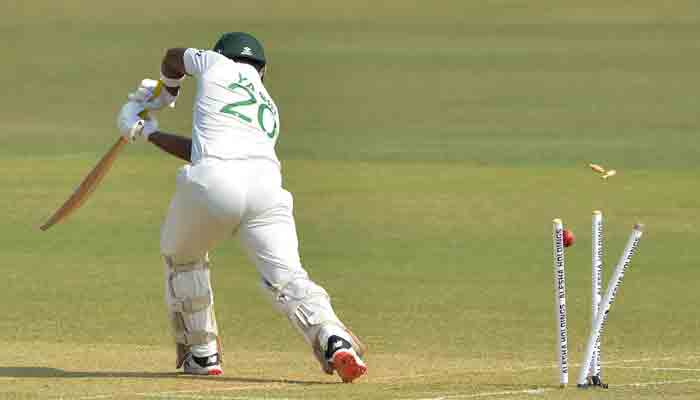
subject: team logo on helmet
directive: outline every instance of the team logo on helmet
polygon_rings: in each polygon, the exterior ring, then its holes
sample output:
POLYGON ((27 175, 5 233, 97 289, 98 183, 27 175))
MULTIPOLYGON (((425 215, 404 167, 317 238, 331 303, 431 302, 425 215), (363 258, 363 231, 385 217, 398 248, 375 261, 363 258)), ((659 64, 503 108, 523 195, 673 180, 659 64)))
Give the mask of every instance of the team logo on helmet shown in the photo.
POLYGON ((254 55, 253 52, 250 47, 244 47, 240 54, 241 55, 249 56, 253 56, 254 55))

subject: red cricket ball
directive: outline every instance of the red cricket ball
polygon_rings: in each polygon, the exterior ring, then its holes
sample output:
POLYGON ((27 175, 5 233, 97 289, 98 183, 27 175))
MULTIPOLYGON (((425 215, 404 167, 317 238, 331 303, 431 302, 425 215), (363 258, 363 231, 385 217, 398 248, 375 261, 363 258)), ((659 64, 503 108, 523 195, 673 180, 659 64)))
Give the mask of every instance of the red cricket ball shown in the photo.
POLYGON ((565 247, 569 247, 573 245, 575 241, 575 237, 573 233, 569 230, 564 228, 563 233, 563 243, 565 247))

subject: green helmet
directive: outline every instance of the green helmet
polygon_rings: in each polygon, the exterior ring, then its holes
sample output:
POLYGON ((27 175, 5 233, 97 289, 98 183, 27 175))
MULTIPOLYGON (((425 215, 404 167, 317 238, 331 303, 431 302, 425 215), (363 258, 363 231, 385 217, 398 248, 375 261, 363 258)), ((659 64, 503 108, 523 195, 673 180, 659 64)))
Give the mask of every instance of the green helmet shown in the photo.
POLYGON ((246 59, 251 60, 257 64, 262 68, 266 64, 266 60, 262 44, 253 36, 247 33, 241 32, 229 32, 222 35, 215 45, 213 50, 231 59, 246 59))

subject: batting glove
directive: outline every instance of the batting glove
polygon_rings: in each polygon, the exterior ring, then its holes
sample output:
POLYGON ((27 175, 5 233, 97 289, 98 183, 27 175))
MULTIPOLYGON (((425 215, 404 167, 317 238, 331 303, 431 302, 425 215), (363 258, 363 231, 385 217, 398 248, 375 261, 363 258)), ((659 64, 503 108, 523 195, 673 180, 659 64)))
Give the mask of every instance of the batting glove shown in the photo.
POLYGON ((182 79, 174 79, 162 77, 161 80, 148 79, 143 79, 135 91, 131 92, 128 96, 128 100, 135 102, 142 103, 147 110, 159 110, 166 107, 174 108, 177 97, 172 95, 165 87, 166 83, 170 87, 179 87, 182 79))
POLYGON ((135 141, 138 136, 142 136, 146 139, 154 132, 158 130, 158 121, 145 109, 143 104, 130 101, 125 104, 121 109, 117 117, 117 126, 122 136, 131 141, 135 141))

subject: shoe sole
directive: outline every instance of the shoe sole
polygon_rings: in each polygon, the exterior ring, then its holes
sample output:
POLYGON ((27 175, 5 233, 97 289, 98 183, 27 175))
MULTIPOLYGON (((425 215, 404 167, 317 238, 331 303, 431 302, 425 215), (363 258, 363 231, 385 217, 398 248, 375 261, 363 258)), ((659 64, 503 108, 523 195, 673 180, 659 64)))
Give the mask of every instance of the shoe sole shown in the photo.
POLYGON ((193 370, 187 370, 183 371, 183 373, 188 375, 209 376, 218 376, 223 374, 223 370, 220 368, 212 368, 214 369, 202 370, 204 369, 195 371, 193 370))
POLYGON ((344 351, 340 350, 335 353, 332 360, 333 366, 344 383, 350 383, 366 373, 367 367, 359 362, 353 354, 348 351, 344 351))

